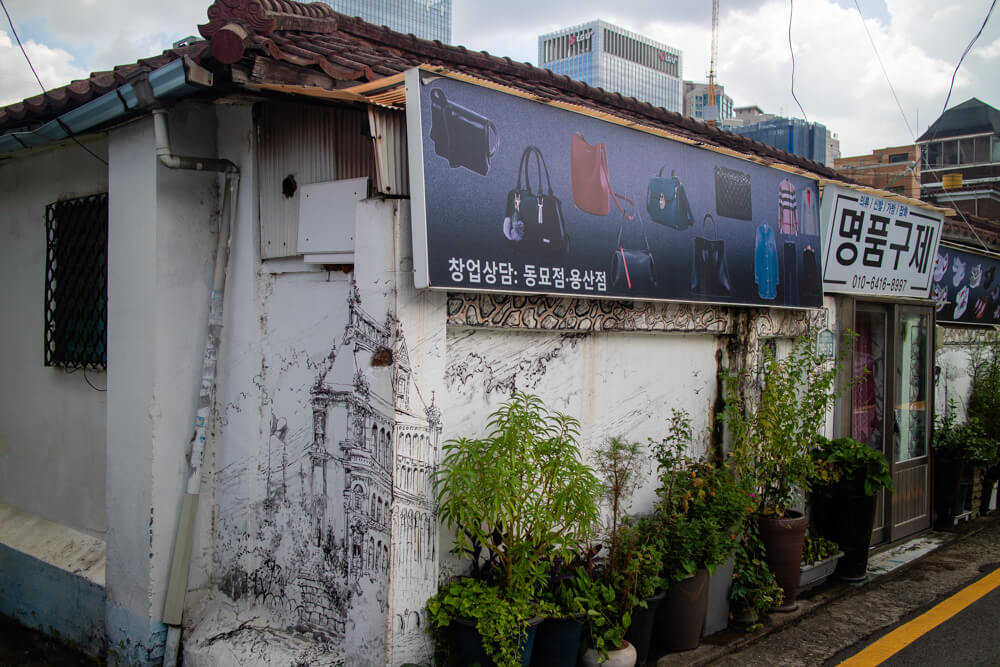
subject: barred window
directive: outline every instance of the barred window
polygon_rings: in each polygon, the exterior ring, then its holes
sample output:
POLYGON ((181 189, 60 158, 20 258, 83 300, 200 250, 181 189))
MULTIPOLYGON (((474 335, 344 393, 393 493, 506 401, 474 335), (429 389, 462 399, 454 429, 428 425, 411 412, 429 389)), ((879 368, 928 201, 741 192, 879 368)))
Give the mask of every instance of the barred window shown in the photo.
POLYGON ((59 366, 68 368, 107 369, 107 270, 108 194, 103 194, 56 202, 46 206, 46 223, 47 245, 45 279, 45 303, 44 362, 46 366, 59 366))

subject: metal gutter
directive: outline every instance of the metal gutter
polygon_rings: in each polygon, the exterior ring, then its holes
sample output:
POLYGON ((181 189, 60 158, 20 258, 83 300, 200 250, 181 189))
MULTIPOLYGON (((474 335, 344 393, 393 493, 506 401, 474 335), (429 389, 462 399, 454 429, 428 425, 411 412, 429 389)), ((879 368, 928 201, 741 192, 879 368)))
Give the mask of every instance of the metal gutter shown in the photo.
POLYGON ((53 142, 68 139, 146 106, 153 101, 148 96, 156 100, 165 100, 190 94, 202 87, 212 85, 212 74, 186 56, 148 73, 144 79, 124 85, 61 115, 32 131, 16 132, 0 135, 0 154, 41 146, 53 142), (148 91, 142 89, 148 87, 148 91))

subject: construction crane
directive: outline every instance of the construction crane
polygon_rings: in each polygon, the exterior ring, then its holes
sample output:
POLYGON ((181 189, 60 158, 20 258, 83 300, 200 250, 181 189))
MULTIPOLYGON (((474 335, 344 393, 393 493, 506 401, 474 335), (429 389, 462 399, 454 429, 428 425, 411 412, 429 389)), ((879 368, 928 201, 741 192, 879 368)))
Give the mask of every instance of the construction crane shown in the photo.
POLYGON ((710 126, 715 126, 720 116, 718 107, 716 104, 715 83, 716 69, 718 50, 718 10, 719 0, 713 0, 712 5, 712 35, 710 65, 708 76, 708 99, 703 114, 706 121, 710 126))

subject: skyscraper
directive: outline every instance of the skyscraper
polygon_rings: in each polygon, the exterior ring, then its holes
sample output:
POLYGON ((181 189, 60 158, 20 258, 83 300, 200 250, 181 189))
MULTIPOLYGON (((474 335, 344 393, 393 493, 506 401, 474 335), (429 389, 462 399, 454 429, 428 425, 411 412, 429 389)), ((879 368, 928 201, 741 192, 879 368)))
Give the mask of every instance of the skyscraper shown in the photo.
POLYGON ((597 20, 538 36, 538 62, 540 66, 611 92, 615 92, 679 113, 682 109, 681 81, 682 73, 682 51, 601 20, 597 20))
POLYGON ((332 7, 335 11, 351 16, 356 16, 370 23, 386 26, 395 31, 430 40, 438 40, 449 45, 451 41, 452 13, 452 0, 321 0, 332 7))

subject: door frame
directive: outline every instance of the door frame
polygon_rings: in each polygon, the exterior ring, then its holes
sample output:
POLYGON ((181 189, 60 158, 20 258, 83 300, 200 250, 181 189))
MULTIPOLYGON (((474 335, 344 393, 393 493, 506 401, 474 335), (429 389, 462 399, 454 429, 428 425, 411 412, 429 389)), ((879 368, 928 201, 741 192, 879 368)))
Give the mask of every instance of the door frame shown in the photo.
MULTIPOLYGON (((878 495, 876 524, 881 523, 881 530, 873 531, 872 546, 886 545, 931 527, 931 442, 933 421, 934 391, 933 373, 935 349, 934 340, 934 310, 932 305, 876 299, 861 299, 846 295, 841 297, 838 309, 838 325, 841 331, 854 330, 857 312, 876 312, 885 314, 884 371, 882 449, 889 463, 894 486, 898 490, 922 475, 923 493, 918 496, 903 496, 880 491, 878 495), (898 334, 901 314, 908 312, 927 314, 928 320, 925 367, 925 452, 923 456, 898 463, 894 460, 897 435, 895 426, 897 399, 900 393, 898 374, 898 334), (898 522, 903 509, 912 515, 898 522)), ((842 392, 837 402, 834 424, 835 435, 853 435, 853 393, 850 388, 854 365, 854 344, 844 351, 840 385, 842 392)))

